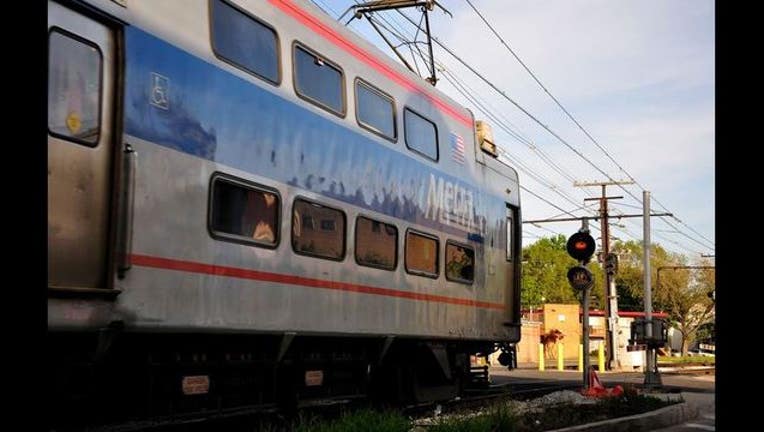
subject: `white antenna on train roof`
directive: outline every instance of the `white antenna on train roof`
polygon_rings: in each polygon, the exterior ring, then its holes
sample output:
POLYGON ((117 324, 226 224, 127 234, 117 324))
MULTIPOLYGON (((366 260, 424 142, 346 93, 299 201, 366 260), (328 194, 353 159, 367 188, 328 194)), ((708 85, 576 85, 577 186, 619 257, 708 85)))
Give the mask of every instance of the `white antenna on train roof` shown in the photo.
MULTIPOLYGON (((429 65, 430 76, 424 79, 434 86, 437 81, 430 31, 429 18, 428 11, 432 11, 435 5, 453 18, 452 14, 435 0, 375 0, 357 4, 349 7, 338 19, 340 22, 349 11, 354 10, 353 16, 344 25, 349 24, 353 19, 365 17, 382 38, 410 71, 417 73, 412 67, 398 51, 398 46, 394 46, 387 38, 372 18, 372 13, 387 10, 417 7, 421 8, 425 23, 426 43, 428 47, 430 60, 429 65)), ((401 45, 417 44, 416 40, 409 42, 405 42, 401 45)))

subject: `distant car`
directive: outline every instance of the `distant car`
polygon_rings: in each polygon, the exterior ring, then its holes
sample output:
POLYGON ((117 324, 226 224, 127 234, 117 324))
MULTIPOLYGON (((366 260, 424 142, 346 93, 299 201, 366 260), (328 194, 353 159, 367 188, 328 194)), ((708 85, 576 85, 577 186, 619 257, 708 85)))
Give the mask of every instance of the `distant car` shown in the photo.
POLYGON ((697 343, 694 348, 687 352, 692 355, 711 356, 715 356, 715 340, 710 338, 695 342, 697 343))

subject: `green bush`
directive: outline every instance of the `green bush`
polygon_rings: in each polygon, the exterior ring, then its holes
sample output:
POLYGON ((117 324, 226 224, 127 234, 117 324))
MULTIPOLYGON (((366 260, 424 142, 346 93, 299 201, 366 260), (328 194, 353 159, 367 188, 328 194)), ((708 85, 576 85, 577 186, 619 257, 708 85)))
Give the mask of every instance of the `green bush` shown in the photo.
POLYGON ((491 406, 486 413, 469 418, 460 418, 452 417, 439 419, 434 426, 428 428, 427 432, 482 432, 486 431, 499 432, 508 432, 517 430, 517 418, 507 405, 502 403, 491 406))
POLYGON ((398 413, 392 412, 381 412, 368 409, 364 409, 358 411, 347 413, 335 420, 331 421, 322 421, 316 418, 301 418, 298 422, 294 429, 295 432, 356 432, 360 431, 369 432, 409 432, 411 427, 410 422, 407 418, 398 413))

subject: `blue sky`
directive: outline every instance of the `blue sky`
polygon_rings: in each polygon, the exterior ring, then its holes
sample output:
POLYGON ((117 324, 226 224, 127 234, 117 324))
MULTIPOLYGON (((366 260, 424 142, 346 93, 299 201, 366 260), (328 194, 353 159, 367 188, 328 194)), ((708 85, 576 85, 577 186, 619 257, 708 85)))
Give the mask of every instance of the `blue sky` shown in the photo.
MULTIPOLYGON (((471 0, 502 37, 548 89, 619 164, 684 224, 670 218, 652 218, 653 240, 696 261, 702 253, 713 253, 715 230, 715 2, 708 0, 545 0, 471 0)), ((431 15, 432 34, 614 179, 625 179, 627 175, 608 159, 551 100, 463 0, 439 0, 453 18, 436 9, 431 15)), ((534 193, 577 216, 585 214, 583 198, 600 195, 600 188, 575 188, 569 177, 582 181, 603 181, 606 177, 479 80, 444 51, 435 46, 435 56, 445 69, 466 84, 509 123, 511 130, 536 147, 535 151, 490 121, 498 144, 547 185, 542 184, 520 169, 521 182, 534 193), (543 160, 539 152, 549 157, 566 175, 559 173, 543 160)), ((528 193, 522 195, 524 220, 556 217, 563 212, 528 193)), ((578 229, 578 223, 556 223, 524 227, 525 245, 553 232, 569 235, 578 229)), ((624 199, 612 201, 616 213, 641 213, 640 203, 618 187, 608 187, 608 195, 624 195, 624 199)), ((625 240, 642 238, 641 218, 619 221, 622 226, 612 226, 614 236, 625 240)), ((349 27, 393 55, 365 20, 355 20, 349 27)), ((474 111, 477 119, 487 118, 443 78, 437 87, 474 111)), ((353 4, 353 0, 313 0, 335 17, 353 4)), ((415 28, 394 11, 379 13, 403 32, 411 34, 415 28)), ((627 186, 627 190, 641 200, 641 187, 627 186)), ((407 14, 418 21, 419 14, 411 10, 407 14)), ((664 211, 655 200, 652 211, 664 211)))

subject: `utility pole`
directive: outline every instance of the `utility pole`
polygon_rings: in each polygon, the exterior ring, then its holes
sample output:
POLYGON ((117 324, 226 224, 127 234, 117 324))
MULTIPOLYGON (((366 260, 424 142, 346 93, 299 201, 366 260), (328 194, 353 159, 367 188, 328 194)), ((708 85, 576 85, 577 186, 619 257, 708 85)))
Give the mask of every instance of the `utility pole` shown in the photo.
POLYGON ((644 386, 649 389, 662 386, 662 381, 657 366, 657 351, 652 343, 654 326, 652 320, 652 293, 651 284, 650 261, 651 236, 650 225, 650 191, 643 191, 643 210, 644 214, 643 227, 643 254, 644 300, 645 322, 646 320, 645 336, 648 341, 646 356, 646 368, 644 382, 644 386))
MULTIPOLYGON (((609 272, 605 270, 606 290, 606 299, 607 332, 606 345, 608 370, 620 369, 620 364, 617 353, 618 343, 618 304, 615 283, 615 277, 609 272)), ((580 187, 593 186, 600 186, 602 191, 602 196, 598 198, 584 199, 586 200, 599 200, 600 204, 600 215, 602 242, 602 249, 603 257, 607 258, 610 253, 610 247, 609 243, 610 239, 608 219, 608 199, 616 199, 623 198, 622 196, 614 197, 608 197, 606 194, 606 187, 610 185, 624 185, 633 184, 633 181, 610 181, 608 182, 575 182, 574 186, 580 187)))

